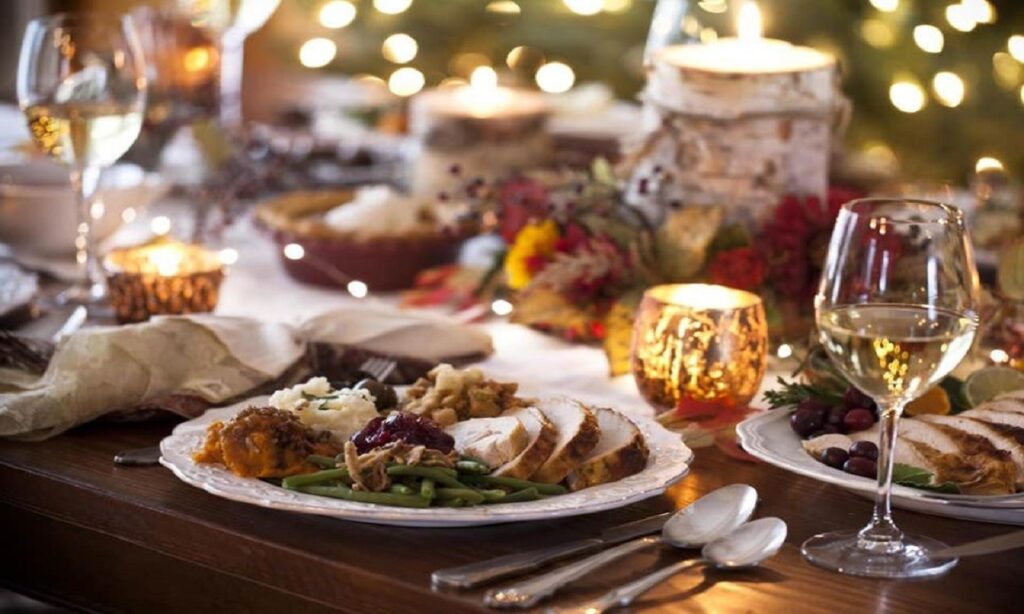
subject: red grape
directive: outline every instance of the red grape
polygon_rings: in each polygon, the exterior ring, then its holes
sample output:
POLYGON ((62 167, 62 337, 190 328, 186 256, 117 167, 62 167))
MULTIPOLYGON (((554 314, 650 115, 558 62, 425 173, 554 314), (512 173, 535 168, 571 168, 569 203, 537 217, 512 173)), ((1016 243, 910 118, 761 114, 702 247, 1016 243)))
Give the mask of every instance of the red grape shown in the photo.
POLYGON ((802 409, 797 409, 790 417, 790 423, 791 427, 796 433, 802 437, 807 437, 822 427, 822 416, 814 410, 809 408, 802 409))
POLYGON ((871 478, 876 478, 877 474, 877 466, 874 461, 861 457, 850 457, 843 466, 844 471, 851 474, 871 478))
POLYGON ((867 441, 857 441, 851 445, 848 452, 850 457, 859 457, 868 459, 873 461, 877 460, 879 452, 877 446, 873 442, 867 441))
POLYGON ((869 409, 857 408, 847 412, 843 419, 843 425, 848 432, 853 432, 862 431, 871 428, 875 422, 874 417, 869 409))
POLYGON ((836 447, 831 447, 826 449, 821 453, 820 458, 821 462, 831 467, 838 469, 842 469, 849 458, 849 454, 843 449, 836 447))

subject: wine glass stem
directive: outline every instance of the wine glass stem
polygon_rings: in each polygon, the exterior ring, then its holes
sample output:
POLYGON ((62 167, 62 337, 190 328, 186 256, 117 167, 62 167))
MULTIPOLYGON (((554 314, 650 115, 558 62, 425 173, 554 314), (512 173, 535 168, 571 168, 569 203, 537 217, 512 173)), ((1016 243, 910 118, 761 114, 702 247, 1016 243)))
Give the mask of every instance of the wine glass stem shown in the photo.
POLYGON ((73 168, 70 174, 71 185, 76 197, 77 213, 76 258, 81 270, 80 293, 97 298, 102 294, 103 276, 95 249, 92 209, 93 199, 101 171, 98 167, 73 168))
POLYGON ((245 36, 240 35, 236 32, 229 30, 221 36, 220 115, 222 125, 228 128, 236 128, 241 126, 243 118, 242 107, 242 92, 244 61, 244 50, 245 36))
POLYGON ((903 533, 896 526, 891 517, 891 493, 893 469, 893 460, 897 435, 898 420, 903 410, 903 404, 894 404, 881 410, 880 422, 881 434, 879 445, 879 455, 877 464, 878 480, 874 510, 871 522, 859 534, 859 544, 861 548, 882 554, 899 552, 903 547, 903 533))

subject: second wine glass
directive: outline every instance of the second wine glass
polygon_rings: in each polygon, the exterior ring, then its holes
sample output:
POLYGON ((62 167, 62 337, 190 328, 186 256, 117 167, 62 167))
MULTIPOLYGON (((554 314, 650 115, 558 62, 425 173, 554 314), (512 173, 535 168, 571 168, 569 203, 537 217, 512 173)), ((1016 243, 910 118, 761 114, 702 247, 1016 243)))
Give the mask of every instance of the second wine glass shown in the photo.
POLYGON ((862 199, 845 204, 834 229, 815 306, 819 338, 833 362, 853 385, 872 398, 879 406, 880 424, 876 503, 871 523, 858 532, 820 534, 803 543, 802 554, 814 564, 849 574, 891 578, 923 577, 941 573, 955 566, 957 559, 932 556, 943 544, 927 537, 903 535, 891 517, 891 492, 894 458, 897 452, 897 423, 905 405, 937 384, 957 366, 970 350, 977 327, 978 281, 961 211, 949 205, 910 199, 862 199))
POLYGON ((64 13, 36 19, 27 26, 20 53, 17 82, 19 104, 26 116, 32 137, 38 146, 53 158, 69 167, 71 184, 78 202, 77 260, 84 270, 81 281, 62 295, 64 301, 85 304, 99 302, 106 293, 92 235, 93 208, 92 199, 102 170, 117 161, 137 139, 141 127, 146 91, 145 67, 136 33, 130 17, 99 13, 64 13))

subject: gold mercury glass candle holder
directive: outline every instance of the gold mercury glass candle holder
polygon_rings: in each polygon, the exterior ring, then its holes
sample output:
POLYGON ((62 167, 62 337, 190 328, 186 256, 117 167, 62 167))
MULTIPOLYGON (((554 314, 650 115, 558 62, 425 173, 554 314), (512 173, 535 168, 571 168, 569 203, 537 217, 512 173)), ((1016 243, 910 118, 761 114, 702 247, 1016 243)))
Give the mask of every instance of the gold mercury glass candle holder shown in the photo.
POLYGON ((122 323, 142 322, 155 315, 166 315, 211 312, 217 304, 220 286, 224 276, 224 268, 218 254, 203 247, 166 238, 158 238, 140 245, 115 249, 108 253, 104 260, 110 299, 118 321, 122 323))
POLYGON ((719 404, 725 407, 747 405, 758 390, 766 369, 768 342, 767 324, 762 301, 758 295, 721 286, 701 284, 656 285, 645 292, 634 323, 632 355, 632 370, 638 387, 644 398, 660 412, 676 408, 683 399, 719 404))

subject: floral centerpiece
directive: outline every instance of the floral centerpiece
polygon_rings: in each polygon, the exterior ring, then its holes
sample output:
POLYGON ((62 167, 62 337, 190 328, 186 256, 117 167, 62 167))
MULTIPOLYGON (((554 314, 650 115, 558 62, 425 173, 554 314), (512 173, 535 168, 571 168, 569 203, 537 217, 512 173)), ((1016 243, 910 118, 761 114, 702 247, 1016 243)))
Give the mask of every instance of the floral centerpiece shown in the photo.
POLYGON ((446 302, 460 308, 501 298, 512 303, 511 320, 575 341, 603 344, 612 375, 629 371, 629 346, 634 311, 644 289, 659 283, 705 281, 754 292, 765 297, 776 340, 797 341, 804 339, 810 327, 811 300, 834 220, 842 203, 858 195, 852 190, 832 188, 825 203, 816 198, 788 197, 778 204, 759 229, 726 220, 720 208, 668 202, 653 213, 627 204, 610 165, 599 158, 588 171, 537 172, 491 183, 476 179, 460 183, 456 191, 440 197, 467 201, 467 214, 476 217, 500 243, 491 261, 479 267, 448 267, 423 274, 417 288, 405 295, 406 304, 422 305, 446 302))

